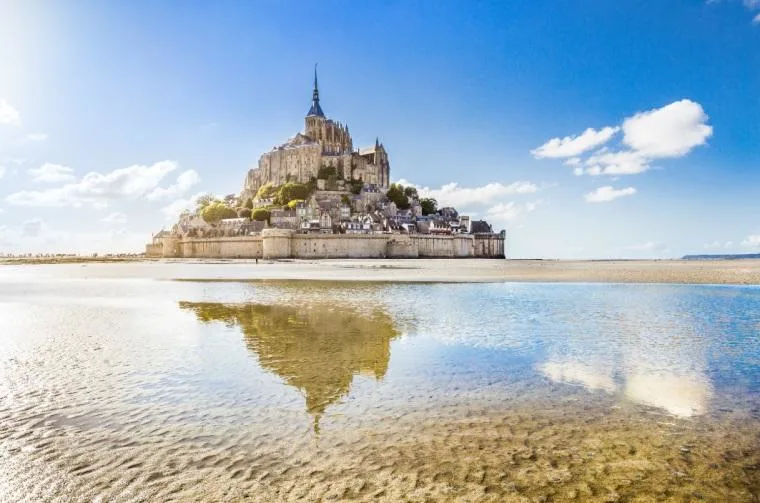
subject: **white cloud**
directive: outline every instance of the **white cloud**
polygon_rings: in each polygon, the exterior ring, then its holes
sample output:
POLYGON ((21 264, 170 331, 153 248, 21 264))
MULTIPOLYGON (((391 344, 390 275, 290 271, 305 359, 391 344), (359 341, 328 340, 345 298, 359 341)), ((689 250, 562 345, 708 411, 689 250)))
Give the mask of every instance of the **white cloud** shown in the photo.
POLYGON ((5 124, 15 126, 20 126, 20 117, 19 112, 3 99, 0 99, 0 124, 5 124))
POLYGON ((101 219, 102 223, 103 222, 118 224, 123 224, 127 222, 127 217, 124 213, 118 212, 114 212, 101 219))
POLYGON ((485 217, 487 221, 500 225, 505 225, 513 221, 523 214, 534 211, 542 202, 542 200, 538 200, 533 202, 529 202, 522 204, 511 201, 497 204, 487 209, 485 217))
POLYGON ((27 220, 22 223, 22 236, 27 237, 35 237, 39 236, 42 232, 44 226, 43 221, 37 218, 38 219, 27 220))
POLYGON ((177 163, 172 161, 161 161, 149 166, 143 165, 135 165, 109 172, 104 174, 95 172, 88 173, 78 182, 66 184, 60 187, 39 191, 23 191, 11 194, 5 198, 9 204, 24 206, 47 207, 80 207, 86 205, 91 205, 97 207, 107 207, 109 201, 121 199, 133 199, 144 197, 155 189, 165 176, 177 168, 177 163))
POLYGON ((155 200, 166 199, 179 196, 183 194, 192 187, 200 182, 200 177, 195 170, 187 170, 179 175, 176 181, 176 183, 166 188, 158 187, 148 194, 147 194, 146 198, 150 200, 155 200))
POLYGON ((713 128, 707 124, 708 117, 699 103, 686 99, 682 99, 660 108, 638 113, 625 119, 620 128, 605 128, 599 131, 588 129, 578 137, 555 138, 531 152, 536 158, 549 157, 571 157, 563 163, 573 168, 573 174, 577 176, 584 175, 596 176, 601 175, 617 176, 643 173, 652 168, 651 163, 656 159, 680 157, 686 155, 697 146, 704 145, 713 132, 713 128), (623 132, 622 148, 614 151, 605 146, 581 160, 579 155, 609 140, 621 128, 623 132), (595 139, 600 141, 605 138, 604 131, 613 131, 604 142, 593 145, 595 139), (578 153, 569 153, 575 148, 580 149, 578 153))
POLYGON ((4 166, 0 165, 0 179, 2 179, 7 171, 7 168, 4 166))
POLYGON ((589 193, 584 196, 586 201, 592 203, 609 202, 621 197, 630 196, 636 194, 637 190, 633 187, 628 187, 621 189, 616 189, 611 186, 603 186, 589 193))
POLYGON ((571 158, 576 157, 583 153, 606 143, 619 131, 620 127, 605 127, 599 130, 589 128, 579 135, 575 136, 567 136, 563 138, 553 138, 537 148, 530 151, 536 159, 546 158, 571 158))
POLYGON ((706 124, 708 117, 700 104, 687 99, 683 99, 660 108, 639 113, 625 120, 622 127, 624 135, 623 143, 630 147, 640 155, 649 158, 658 158, 679 157, 685 155, 695 147, 705 144, 707 139, 712 135, 713 128, 706 124))
MULTIPOLYGON (((538 186, 530 182, 524 181, 519 181, 506 185, 497 182, 493 182, 480 187, 460 187, 458 183, 453 182, 444 185, 438 189, 432 189, 428 187, 417 187, 420 197, 434 197, 438 203, 439 207, 451 206, 460 208, 476 204, 489 204, 504 196, 522 194, 532 194, 539 190, 538 186)), ((401 179, 399 183, 405 186, 414 185, 401 179)))
POLYGON ((754 235, 749 235, 741 242, 741 246, 747 248, 760 248, 760 234, 756 234, 754 235))
POLYGON ((31 133, 27 135, 27 139, 31 141, 43 141, 47 139, 48 137, 49 136, 45 133, 31 133))
POLYGON ((757 14, 753 19, 753 23, 756 24, 760 24, 760 14, 757 14))
POLYGON ((162 212, 165 216, 167 221, 171 222, 175 222, 183 211, 188 210, 194 210, 198 199, 207 193, 200 192, 189 197, 176 200, 161 209, 162 212))
POLYGON ((606 152, 590 156, 585 162, 588 166, 583 172, 588 175, 594 176, 603 175, 628 175, 641 173, 651 168, 647 159, 638 152, 634 151, 620 151, 618 152, 606 152))
POLYGON ((596 176, 601 174, 602 172, 602 168, 596 164, 585 169, 584 173, 592 176, 596 176))
POLYGON ((709 243, 704 244, 703 247, 705 249, 727 249, 732 247, 734 242, 730 241, 722 242, 716 240, 715 242, 709 243))
POLYGON ((37 182, 56 183, 76 180, 72 169, 68 167, 47 162, 40 167, 27 170, 27 173, 32 176, 32 181, 37 182))

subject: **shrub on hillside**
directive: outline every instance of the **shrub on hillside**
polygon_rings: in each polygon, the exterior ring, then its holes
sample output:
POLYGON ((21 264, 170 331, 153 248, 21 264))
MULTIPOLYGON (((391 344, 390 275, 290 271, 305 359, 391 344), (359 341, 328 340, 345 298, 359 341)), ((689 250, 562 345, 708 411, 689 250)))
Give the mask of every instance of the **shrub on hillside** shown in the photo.
POLYGON ((210 224, 215 224, 224 219, 238 217, 237 212, 232 208, 219 201, 217 201, 209 204, 201 210, 201 216, 203 220, 210 224))
POLYGON ((266 183, 260 187, 257 193, 256 197, 259 199, 269 199, 275 197, 277 193, 278 188, 271 183, 266 183))
POLYGON ((267 209, 262 208, 258 208, 253 211, 251 216, 253 220, 260 221, 269 221, 271 214, 267 209))
POLYGON ((283 205, 287 205, 290 201, 299 199, 304 201, 310 194, 310 189, 308 185, 294 182, 288 182, 280 187, 277 194, 277 202, 283 205))

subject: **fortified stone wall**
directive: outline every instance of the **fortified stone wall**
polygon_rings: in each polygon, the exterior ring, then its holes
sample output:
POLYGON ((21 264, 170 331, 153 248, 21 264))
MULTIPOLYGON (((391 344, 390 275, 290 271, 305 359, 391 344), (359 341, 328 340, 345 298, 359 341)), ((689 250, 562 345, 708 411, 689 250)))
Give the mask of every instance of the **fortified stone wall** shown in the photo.
POLYGON ((180 241, 178 246, 179 250, 179 256, 186 258, 263 258, 263 249, 261 236, 242 236, 240 237, 206 238, 187 238, 180 241))
POLYGON ((342 235, 313 235, 295 234, 292 239, 292 246, 291 250, 294 258, 385 258, 387 254, 388 235, 366 235, 362 236, 342 235))
POLYGON ((148 244, 146 247, 146 251, 145 253, 147 257, 162 257, 163 253, 163 249, 162 245, 148 244))
POLYGON ((388 234, 352 235, 341 235, 297 234, 290 230, 268 228, 258 236, 223 237, 217 238, 185 238, 165 237, 160 244, 150 244, 146 246, 146 255, 156 257, 203 258, 260 258, 273 259, 290 258, 309 259, 332 258, 450 258, 468 257, 489 258, 504 258, 504 238, 500 236, 479 236, 465 235, 443 236, 388 234))
POLYGON ((506 257, 505 248, 505 238, 497 235, 475 235, 473 245, 473 256, 479 258, 502 257, 506 257))
POLYGON ((473 240, 472 236, 465 235, 445 236, 415 235, 411 238, 417 242, 420 258, 437 258, 446 257, 450 258, 467 257, 473 256, 473 240))
POLYGON ((387 242, 387 258, 419 258, 419 248, 417 240, 409 236, 403 235, 393 235, 387 242))

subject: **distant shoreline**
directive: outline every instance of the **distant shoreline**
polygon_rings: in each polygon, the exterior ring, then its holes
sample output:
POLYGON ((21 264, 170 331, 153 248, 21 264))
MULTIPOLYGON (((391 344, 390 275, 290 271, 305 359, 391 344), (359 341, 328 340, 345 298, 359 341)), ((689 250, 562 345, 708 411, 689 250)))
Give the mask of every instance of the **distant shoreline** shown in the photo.
POLYGON ((20 265, 51 264, 66 264, 89 263, 119 263, 156 260, 139 256, 127 257, 97 257, 75 256, 62 256, 60 257, 0 257, 0 265, 20 265))
POLYGON ((0 263, 8 267, 24 265, 25 275, 32 271, 25 268, 50 264, 69 268, 67 274, 76 279, 79 270, 86 271, 86 278, 138 278, 162 280, 234 281, 289 280, 390 282, 536 282, 559 283, 603 283, 760 285, 760 259, 728 260, 556 260, 448 259, 328 259, 314 260, 192 259, 153 259, 136 257, 61 257, 57 258, 26 258, 0 259, 0 263))

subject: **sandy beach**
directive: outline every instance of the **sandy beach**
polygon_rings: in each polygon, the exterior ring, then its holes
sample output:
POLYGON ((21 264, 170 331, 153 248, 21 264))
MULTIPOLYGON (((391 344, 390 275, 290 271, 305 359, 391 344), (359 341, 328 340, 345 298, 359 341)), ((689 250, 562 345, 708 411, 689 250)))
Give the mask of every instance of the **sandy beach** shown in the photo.
MULTIPOLYGON (((751 285, 760 284, 760 260, 616 260, 604 261, 444 259, 430 260, 285 260, 281 261, 249 260, 206 260, 80 259, 47 261, 43 259, 5 259, 4 265, 20 265, 41 267, 41 271, 55 263, 57 267, 67 267, 91 277, 123 277, 192 280, 306 280, 429 282, 587 282, 636 283, 726 284, 751 285)), ((9 270, 0 268, 0 276, 7 275, 9 270)))

